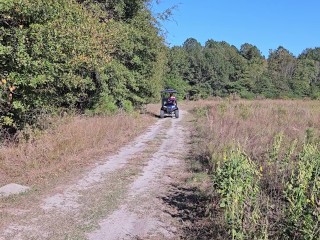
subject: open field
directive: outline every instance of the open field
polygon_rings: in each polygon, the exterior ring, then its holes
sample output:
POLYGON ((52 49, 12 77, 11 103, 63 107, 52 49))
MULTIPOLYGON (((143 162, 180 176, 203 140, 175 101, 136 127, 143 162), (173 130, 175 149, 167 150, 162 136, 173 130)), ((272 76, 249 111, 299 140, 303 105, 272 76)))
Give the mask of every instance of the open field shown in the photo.
POLYGON ((215 237, 238 239, 254 238, 265 239, 318 239, 320 232, 320 150, 319 146, 320 140, 320 101, 286 101, 282 100, 244 101, 224 101, 207 102, 201 107, 193 110, 196 117, 194 137, 194 156, 193 169, 200 174, 208 174, 213 187, 211 207, 212 228, 217 229, 215 237))

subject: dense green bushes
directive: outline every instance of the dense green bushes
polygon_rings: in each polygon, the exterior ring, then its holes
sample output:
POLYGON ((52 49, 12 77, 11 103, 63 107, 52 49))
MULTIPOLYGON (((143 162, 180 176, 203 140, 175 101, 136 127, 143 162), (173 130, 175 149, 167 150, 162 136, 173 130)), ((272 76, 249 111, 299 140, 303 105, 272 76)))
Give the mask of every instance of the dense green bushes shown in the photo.
MULTIPOLYGON (((95 74, 103 66, 110 61, 110 53, 112 49, 109 45, 110 41, 107 33, 107 26, 102 24, 79 5, 71 1, 46 1, 36 0, 34 1, 10 1, 11 5, 0 15, 3 19, 1 26, 2 36, 1 45, 12 50, 1 56, 3 67, 0 74, 12 86, 16 87, 11 99, 2 105, 1 115, 9 117, 13 119, 12 127, 20 129, 26 124, 33 124, 33 119, 24 119, 30 113, 35 114, 39 111, 52 113, 58 108, 72 108, 89 106, 97 87, 97 79, 95 74), (13 19, 11 24, 6 25, 8 19, 13 19)), ((2 121, 1 125, 9 125, 2 121)))
POLYGON ((0 98, 0 128, 15 131, 36 122, 39 114, 48 114, 73 109, 78 111, 91 110, 95 112, 112 112, 121 107, 128 109, 155 98, 163 85, 163 77, 165 58, 165 46, 145 1, 141 0, 133 1, 115 1, 111 0, 104 3, 99 1, 45 0, 1 0, 0 25, 0 79, 2 80, 0 98))

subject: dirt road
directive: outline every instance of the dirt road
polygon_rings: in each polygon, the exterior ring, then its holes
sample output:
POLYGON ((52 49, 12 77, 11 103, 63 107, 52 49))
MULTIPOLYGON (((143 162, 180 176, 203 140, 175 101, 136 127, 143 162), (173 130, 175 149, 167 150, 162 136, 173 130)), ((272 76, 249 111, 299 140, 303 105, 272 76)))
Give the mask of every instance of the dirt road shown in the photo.
POLYGON ((38 200, 39 204, 32 204, 22 209, 12 209, 5 213, 13 216, 11 223, 0 230, 0 239, 89 239, 93 240, 110 239, 177 239, 179 234, 179 219, 174 219, 170 210, 163 200, 171 186, 185 172, 184 159, 187 153, 187 146, 188 132, 184 123, 187 113, 182 111, 179 119, 171 118, 160 119, 143 134, 111 156, 107 156, 81 176, 76 177, 68 183, 57 187, 54 191, 38 200))

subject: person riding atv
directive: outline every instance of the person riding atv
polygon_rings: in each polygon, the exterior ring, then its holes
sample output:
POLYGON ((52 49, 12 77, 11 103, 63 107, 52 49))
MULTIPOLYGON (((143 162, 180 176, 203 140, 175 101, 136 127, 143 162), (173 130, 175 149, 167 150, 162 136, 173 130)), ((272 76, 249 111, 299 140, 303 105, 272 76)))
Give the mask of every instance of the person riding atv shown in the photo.
POLYGON ((173 97, 173 93, 170 93, 170 95, 168 99, 167 100, 167 104, 171 104, 176 105, 176 99, 174 95, 173 97))
POLYGON ((175 116, 175 118, 179 118, 179 109, 178 109, 176 97, 172 94, 177 93, 177 91, 172 89, 161 90, 162 104, 160 111, 160 118, 164 118, 166 116, 175 116), (168 96, 169 93, 169 98, 168 96))

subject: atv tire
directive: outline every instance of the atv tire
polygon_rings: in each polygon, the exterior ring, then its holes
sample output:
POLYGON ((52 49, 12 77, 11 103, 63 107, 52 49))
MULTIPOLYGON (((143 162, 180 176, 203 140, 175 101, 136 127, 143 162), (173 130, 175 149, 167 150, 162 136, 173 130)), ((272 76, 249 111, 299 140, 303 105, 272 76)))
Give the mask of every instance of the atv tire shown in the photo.
POLYGON ((175 118, 179 118, 179 110, 176 110, 174 114, 175 114, 175 118))
POLYGON ((160 118, 164 118, 164 111, 162 110, 160 110, 160 118))

